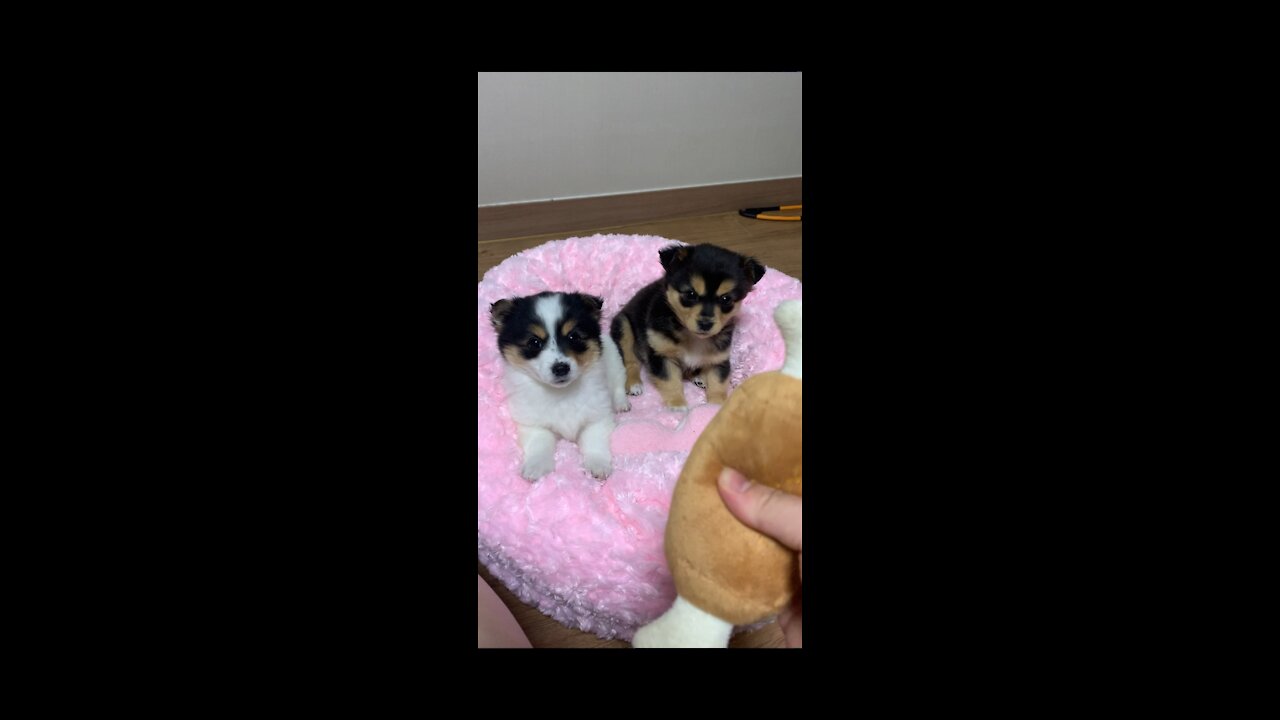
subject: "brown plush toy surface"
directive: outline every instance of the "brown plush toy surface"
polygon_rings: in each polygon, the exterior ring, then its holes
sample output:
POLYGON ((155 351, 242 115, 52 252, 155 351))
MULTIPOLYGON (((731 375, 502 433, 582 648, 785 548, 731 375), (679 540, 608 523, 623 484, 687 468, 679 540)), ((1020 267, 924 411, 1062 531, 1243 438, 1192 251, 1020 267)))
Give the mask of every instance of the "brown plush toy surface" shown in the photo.
POLYGON ((754 482, 802 496, 802 384, 800 368, 801 302, 790 301, 780 304, 774 314, 787 346, 787 359, 781 371, 757 374, 740 385, 704 430, 687 459, 674 491, 665 537, 665 553, 678 595, 675 605, 661 617, 636 632, 634 647, 726 647, 733 625, 745 625, 768 618, 786 607, 800 585, 797 553, 740 522, 725 507, 716 483, 723 467, 736 469, 754 482))

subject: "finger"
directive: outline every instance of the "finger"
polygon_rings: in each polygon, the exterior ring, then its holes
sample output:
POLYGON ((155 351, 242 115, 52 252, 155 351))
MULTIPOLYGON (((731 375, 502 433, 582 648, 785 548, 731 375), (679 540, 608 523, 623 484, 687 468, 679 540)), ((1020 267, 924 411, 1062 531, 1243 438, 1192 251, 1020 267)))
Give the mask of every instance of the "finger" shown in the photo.
POLYGON ((801 647, 802 639, 802 599, 798 592, 792 599, 790 605, 779 614, 778 622, 788 647, 801 647))
POLYGON ((735 470, 725 467, 718 480, 720 494, 730 512, 746 525, 772 537, 793 550, 801 551, 802 531, 802 501, 800 497, 751 482, 735 470))
POLYGON ((787 622, 781 626, 786 643, 789 648, 798 648, 802 647, 802 615, 797 613, 789 616, 787 622))

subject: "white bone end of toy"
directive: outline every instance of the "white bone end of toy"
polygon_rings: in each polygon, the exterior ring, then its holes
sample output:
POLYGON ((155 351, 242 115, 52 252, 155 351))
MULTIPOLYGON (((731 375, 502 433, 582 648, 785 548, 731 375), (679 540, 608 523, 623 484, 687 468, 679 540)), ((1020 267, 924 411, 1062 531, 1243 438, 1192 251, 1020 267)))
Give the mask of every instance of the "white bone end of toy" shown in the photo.
POLYGON ((779 372, 802 380, 802 300, 790 300, 779 303, 774 313, 774 318, 781 331, 786 346, 786 359, 779 372))
POLYGON ((698 608, 678 596, 672 607, 656 620, 636 631, 631 645, 636 648, 727 648, 733 625, 698 608))

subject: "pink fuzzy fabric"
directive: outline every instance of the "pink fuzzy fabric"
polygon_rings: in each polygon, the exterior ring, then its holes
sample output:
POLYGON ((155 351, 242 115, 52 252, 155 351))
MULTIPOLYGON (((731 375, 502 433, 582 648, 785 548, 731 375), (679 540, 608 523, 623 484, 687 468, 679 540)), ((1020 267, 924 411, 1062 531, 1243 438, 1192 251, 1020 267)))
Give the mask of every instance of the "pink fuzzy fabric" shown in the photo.
MULTIPOLYGON (((497 300, 549 290, 588 293, 604 298, 603 328, 636 291, 663 275, 657 251, 675 241, 653 236, 599 235, 550 242, 515 255, 487 272, 478 288, 478 544, 480 561, 517 596, 567 626, 608 638, 630 640, 635 630, 663 613, 676 597, 663 552, 663 536, 674 485, 690 448, 720 406, 706 404, 704 390, 686 381, 684 390, 691 409, 687 415, 666 410, 646 373, 644 395, 631 398, 632 411, 618 415, 612 442, 613 474, 602 484, 582 468, 578 446, 562 439, 557 443, 555 471, 532 484, 520 476, 521 454, 501 383, 504 366, 489 319, 489 306, 497 300)), ((771 315, 781 301, 801 298, 801 282, 770 268, 742 305, 731 351, 731 388, 750 375, 781 368, 786 347, 771 315)))

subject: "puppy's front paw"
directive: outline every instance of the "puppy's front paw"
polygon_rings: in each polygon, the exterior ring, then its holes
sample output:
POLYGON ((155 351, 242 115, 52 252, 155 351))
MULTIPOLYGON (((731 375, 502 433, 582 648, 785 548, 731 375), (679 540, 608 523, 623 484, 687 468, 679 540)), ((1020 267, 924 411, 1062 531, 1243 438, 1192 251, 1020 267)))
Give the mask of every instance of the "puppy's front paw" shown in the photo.
POLYGON ((692 378, 692 382, 699 388, 706 388, 706 384, 701 375, 697 375, 692 378))
POLYGON ((612 473, 611 457, 608 455, 586 455, 583 459, 583 465, 594 477, 602 479, 606 478, 612 473))
POLYGON ((672 411, 680 412, 684 412, 689 409, 688 404, 682 401, 680 404, 666 404, 665 409, 672 411))
POLYGON ((630 411, 631 405, 627 395, 625 393, 617 392, 613 398, 613 410, 616 412, 625 412, 630 411))
POLYGON ((521 475, 526 479, 533 481, 543 477, 554 469, 554 455, 547 455, 545 456, 536 456, 526 458, 521 469, 521 475))
POLYGON ((637 396, 643 393, 643 383, 635 383, 628 388, 628 394, 633 396, 637 396))

